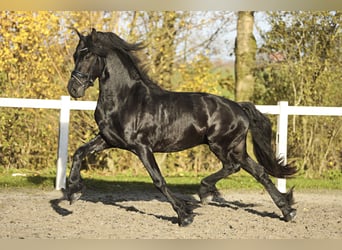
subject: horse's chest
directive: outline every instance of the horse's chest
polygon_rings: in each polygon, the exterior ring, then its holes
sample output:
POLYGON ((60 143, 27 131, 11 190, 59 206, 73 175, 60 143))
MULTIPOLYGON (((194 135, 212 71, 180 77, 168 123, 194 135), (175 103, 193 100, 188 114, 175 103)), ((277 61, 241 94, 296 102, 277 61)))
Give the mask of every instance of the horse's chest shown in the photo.
MULTIPOLYGON (((94 114, 95 118, 95 120, 101 133, 105 134, 108 136, 116 137, 116 138, 122 134, 122 128, 118 114, 118 113, 113 110, 107 109, 102 107, 98 105, 96 109, 94 114), (111 133, 107 132, 106 131, 111 131, 109 132, 111 133)), ((105 139, 109 139, 111 138, 107 138, 105 139)))

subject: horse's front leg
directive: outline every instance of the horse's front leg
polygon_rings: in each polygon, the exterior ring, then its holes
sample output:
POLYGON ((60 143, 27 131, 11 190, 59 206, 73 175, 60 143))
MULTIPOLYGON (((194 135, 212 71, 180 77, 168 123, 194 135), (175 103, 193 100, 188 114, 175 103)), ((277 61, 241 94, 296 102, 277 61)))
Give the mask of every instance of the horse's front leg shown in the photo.
POLYGON ((192 212, 192 208, 187 205, 184 201, 177 198, 170 190, 167 186, 165 180, 162 175, 151 150, 146 147, 142 147, 137 148, 136 152, 142 162, 147 170, 152 179, 155 186, 161 193, 163 193, 168 200, 172 205, 173 209, 177 212, 178 216, 178 222, 179 226, 186 226, 192 223, 194 215, 192 212))
POLYGON ((101 135, 97 135, 97 136, 87 143, 78 148, 75 152, 73 156, 73 160, 72 165, 69 176, 66 190, 62 190, 65 197, 69 200, 71 204, 80 198, 82 191, 84 187, 80 173, 82 160, 89 154, 98 152, 110 147, 109 146, 104 139, 103 139, 101 135))

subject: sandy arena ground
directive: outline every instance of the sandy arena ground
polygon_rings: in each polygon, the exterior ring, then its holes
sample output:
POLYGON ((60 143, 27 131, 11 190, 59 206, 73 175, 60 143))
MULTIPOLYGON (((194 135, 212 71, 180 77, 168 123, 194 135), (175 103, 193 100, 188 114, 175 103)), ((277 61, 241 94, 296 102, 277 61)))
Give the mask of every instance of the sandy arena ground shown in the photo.
MULTIPOLYGON (((2 189, 0 193, 0 239, 7 239, 120 239, 342 239, 342 191, 332 190, 295 192, 297 216, 294 222, 286 223, 280 219, 281 214, 279 209, 275 206, 268 194, 262 191, 224 191, 223 196, 229 202, 225 204, 212 204, 204 206, 200 206, 193 211, 196 215, 194 221, 190 226, 184 228, 178 227, 176 215, 168 202, 156 191, 149 190, 145 192, 135 190, 126 192, 106 193, 87 189, 81 199, 72 205, 65 201, 58 202, 62 192, 25 189, 10 190, 2 189)), ((198 200, 198 196, 196 194, 187 196, 194 200, 198 200)))

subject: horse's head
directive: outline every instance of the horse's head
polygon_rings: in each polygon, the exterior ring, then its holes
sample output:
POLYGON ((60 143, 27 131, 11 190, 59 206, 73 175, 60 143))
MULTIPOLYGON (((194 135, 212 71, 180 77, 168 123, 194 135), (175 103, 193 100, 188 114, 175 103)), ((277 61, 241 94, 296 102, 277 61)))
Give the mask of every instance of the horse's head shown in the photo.
POLYGON ((104 61, 103 56, 96 52, 98 36, 97 32, 94 28, 89 36, 84 36, 75 30, 79 37, 79 42, 73 55, 75 65, 74 69, 71 74, 71 77, 68 83, 68 92, 72 97, 77 98, 84 96, 86 89, 94 85, 93 83, 97 78, 101 76, 104 68, 104 61))

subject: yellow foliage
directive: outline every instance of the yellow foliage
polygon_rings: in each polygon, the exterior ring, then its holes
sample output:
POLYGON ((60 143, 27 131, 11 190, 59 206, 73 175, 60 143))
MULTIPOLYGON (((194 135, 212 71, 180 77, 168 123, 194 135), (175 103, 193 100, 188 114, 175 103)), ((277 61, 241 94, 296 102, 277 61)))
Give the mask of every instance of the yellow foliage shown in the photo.
POLYGON ((58 98, 64 93, 65 81, 60 71, 61 67, 65 61, 64 55, 65 53, 62 48, 58 43, 59 33, 59 18, 53 13, 45 11, 41 12, 20 12, 22 11, 12 12, 4 11, 0 13, 2 39, 0 45, 0 71, 6 81, 1 82, 1 88, 7 90, 1 92, 6 96, 17 97, 46 98, 58 98))
POLYGON ((205 92, 218 95, 221 94, 218 88, 220 79, 220 75, 213 72, 212 73, 213 65, 208 58, 202 55, 198 55, 191 64, 184 63, 180 65, 178 71, 180 79, 178 81, 178 87, 175 89, 178 91, 187 91, 205 92))

